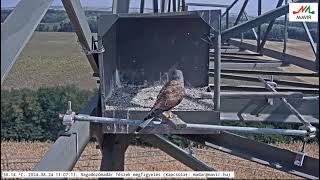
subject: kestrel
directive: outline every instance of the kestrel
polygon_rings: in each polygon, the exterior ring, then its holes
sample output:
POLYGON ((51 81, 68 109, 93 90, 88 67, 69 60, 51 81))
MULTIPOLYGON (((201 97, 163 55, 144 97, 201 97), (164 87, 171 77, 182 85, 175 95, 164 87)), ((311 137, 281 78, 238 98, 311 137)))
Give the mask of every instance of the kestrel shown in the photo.
POLYGON ((172 114, 170 110, 172 109, 180 103, 183 99, 185 95, 184 82, 183 74, 181 70, 174 69, 169 71, 168 75, 169 81, 164 85, 160 91, 154 104, 147 116, 144 118, 144 122, 140 124, 138 128, 136 129, 136 133, 137 133, 147 126, 153 119, 153 118, 158 116, 164 112, 166 112, 169 114, 168 117, 169 119, 172 118, 172 114))

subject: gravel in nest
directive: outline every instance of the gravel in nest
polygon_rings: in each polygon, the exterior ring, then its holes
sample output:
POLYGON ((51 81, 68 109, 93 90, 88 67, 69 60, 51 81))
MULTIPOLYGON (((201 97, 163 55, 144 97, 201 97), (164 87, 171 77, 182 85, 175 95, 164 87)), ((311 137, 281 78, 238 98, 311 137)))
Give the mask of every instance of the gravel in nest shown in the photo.
MULTIPOLYGON (((157 96, 163 85, 157 84, 153 85, 145 86, 140 86, 124 85, 120 87, 114 89, 112 95, 106 100, 106 104, 105 109, 108 110, 134 110, 149 111, 155 102, 157 96)), ((176 110, 191 110, 195 111, 208 110, 213 110, 213 103, 212 99, 199 99, 201 93, 206 91, 206 87, 201 88, 197 88, 185 87, 186 95, 180 104, 173 109, 176 110)))

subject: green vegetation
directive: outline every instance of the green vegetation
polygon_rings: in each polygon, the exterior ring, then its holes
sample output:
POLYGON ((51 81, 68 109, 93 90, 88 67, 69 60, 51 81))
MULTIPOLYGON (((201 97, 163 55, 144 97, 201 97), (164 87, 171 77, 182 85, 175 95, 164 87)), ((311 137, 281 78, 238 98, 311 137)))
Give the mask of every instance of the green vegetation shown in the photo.
POLYGON ((7 91, 2 89, 1 94, 1 140, 38 140, 42 141, 51 140, 56 140, 58 131, 63 130, 62 122, 58 118, 58 113, 65 113, 67 107, 67 101, 72 101, 72 107, 75 112, 79 112, 84 107, 92 93, 91 91, 80 90, 75 87, 57 87, 53 88, 41 88, 37 90, 24 89, 7 91))

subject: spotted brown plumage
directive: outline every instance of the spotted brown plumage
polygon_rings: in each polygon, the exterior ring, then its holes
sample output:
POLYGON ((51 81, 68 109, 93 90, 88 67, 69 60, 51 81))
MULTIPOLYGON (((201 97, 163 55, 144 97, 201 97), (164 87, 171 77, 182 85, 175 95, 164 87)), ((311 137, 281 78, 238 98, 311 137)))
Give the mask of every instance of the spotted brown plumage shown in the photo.
POLYGON ((147 116, 144 118, 144 122, 140 124, 136 131, 136 133, 140 131, 144 128, 151 122, 153 118, 158 116, 164 112, 169 111, 179 104, 183 99, 185 95, 184 83, 182 71, 174 69, 174 70, 169 71, 169 81, 164 85, 160 91, 154 104, 147 116))

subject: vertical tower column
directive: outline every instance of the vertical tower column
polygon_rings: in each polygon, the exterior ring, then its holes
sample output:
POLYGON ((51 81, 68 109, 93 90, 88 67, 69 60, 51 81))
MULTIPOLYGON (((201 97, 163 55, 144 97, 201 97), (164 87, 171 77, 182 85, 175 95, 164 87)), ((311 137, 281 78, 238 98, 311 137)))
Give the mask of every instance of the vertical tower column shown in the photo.
POLYGON ((218 23, 219 27, 214 31, 214 109, 215 111, 219 111, 220 109, 220 92, 221 74, 221 26, 221 17, 220 14, 217 18, 218 23))
MULTIPOLYGON (((257 35, 258 33, 257 38, 257 53, 258 51, 258 47, 260 46, 261 38, 261 25, 258 25, 258 31, 257 35)), ((258 16, 262 15, 261 14, 262 5, 261 4, 261 0, 258 0, 258 16)))
POLYGON ((129 8, 130 0, 113 0, 112 9, 112 13, 114 14, 123 13, 127 13, 129 12, 129 8))

